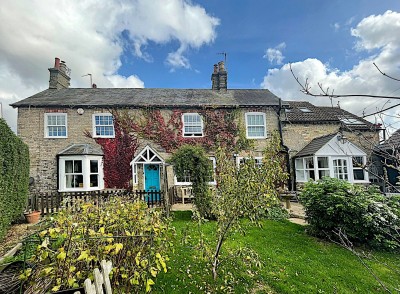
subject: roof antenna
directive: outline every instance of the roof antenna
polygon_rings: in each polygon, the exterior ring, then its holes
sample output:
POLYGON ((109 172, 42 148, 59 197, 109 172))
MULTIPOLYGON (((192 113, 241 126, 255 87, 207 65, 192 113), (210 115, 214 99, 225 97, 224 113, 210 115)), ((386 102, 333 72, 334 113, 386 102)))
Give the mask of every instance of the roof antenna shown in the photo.
POLYGON ((88 74, 82 76, 82 77, 89 76, 90 76, 90 88, 94 87, 93 86, 92 79, 92 74, 88 73, 88 74))
POLYGON ((216 54, 221 55, 225 56, 224 57, 224 63, 226 70, 227 68, 227 53, 225 52, 220 52, 216 54))

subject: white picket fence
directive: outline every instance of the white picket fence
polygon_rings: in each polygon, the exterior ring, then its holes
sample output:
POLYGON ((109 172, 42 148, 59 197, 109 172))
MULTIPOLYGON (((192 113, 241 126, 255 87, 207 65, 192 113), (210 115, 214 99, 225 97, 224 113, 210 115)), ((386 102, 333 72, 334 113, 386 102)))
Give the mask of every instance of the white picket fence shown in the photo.
MULTIPOLYGON (((102 260, 100 264, 101 266, 101 271, 97 268, 94 269, 94 283, 92 283, 90 279, 86 279, 84 283, 84 287, 85 291, 86 294, 104 294, 103 287, 105 291, 105 294, 112 294, 111 284, 110 282, 109 275, 112 269, 112 263, 113 262, 109 261, 102 260)), ((79 293, 80 292, 76 292, 75 294, 79 293)))

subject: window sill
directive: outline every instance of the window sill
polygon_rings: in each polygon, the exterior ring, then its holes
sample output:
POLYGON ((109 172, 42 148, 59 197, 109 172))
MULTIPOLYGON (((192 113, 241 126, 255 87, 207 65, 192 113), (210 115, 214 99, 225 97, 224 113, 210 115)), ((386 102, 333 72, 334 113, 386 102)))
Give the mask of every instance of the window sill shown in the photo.
POLYGON ((84 187, 80 188, 73 188, 63 189, 59 189, 58 192, 66 193, 67 192, 88 192, 102 190, 100 187, 91 187, 87 188, 84 187))
POLYGON ((115 135, 111 136, 105 136, 97 135, 93 135, 93 138, 108 138, 112 139, 115 138, 115 135))

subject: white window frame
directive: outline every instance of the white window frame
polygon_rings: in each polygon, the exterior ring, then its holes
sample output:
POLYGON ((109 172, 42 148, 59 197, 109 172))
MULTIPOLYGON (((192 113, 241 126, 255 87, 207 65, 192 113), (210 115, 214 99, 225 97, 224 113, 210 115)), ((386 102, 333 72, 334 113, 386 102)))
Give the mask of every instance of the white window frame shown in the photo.
POLYGON ((337 178, 335 173, 334 160, 346 160, 346 166, 342 166, 347 169, 347 181, 351 183, 369 183, 369 178, 368 173, 364 168, 364 180, 354 180, 353 165, 353 157, 363 157, 363 165, 367 164, 366 163, 366 155, 342 156, 318 155, 308 156, 295 159, 295 164, 296 182, 306 182, 310 180, 309 174, 312 170, 314 173, 315 181, 320 180, 319 173, 320 170, 329 170, 329 177, 333 178, 337 178), (328 168, 318 168, 318 157, 328 157, 328 168), (312 168, 306 168, 306 160, 312 158, 314 164, 312 168), (302 161, 302 168, 299 167, 299 162, 302 161), (298 178, 301 175, 303 175, 303 179, 298 178))
POLYGON ((246 137, 249 139, 263 139, 267 138, 267 133, 266 114, 263 112, 248 112, 245 114, 246 130, 246 137), (255 115, 262 115, 263 119, 263 125, 249 125, 248 120, 249 116, 253 116, 255 115), (263 135, 261 136, 250 136, 249 133, 249 127, 263 127, 264 129, 263 135))
POLYGON ((114 120, 114 119, 111 113, 94 113, 92 116, 93 135, 94 138, 113 138, 115 137, 114 120), (113 118, 112 119, 112 125, 97 125, 96 122, 96 116, 109 117, 113 118), (109 127, 112 126, 112 135, 98 135, 96 131, 96 128, 99 127, 109 127))
MULTIPOLYGON (((209 185, 216 185, 216 158, 213 156, 209 156, 208 159, 212 161, 213 167, 213 181, 208 182, 209 185)), ((192 182, 179 182, 176 175, 174 175, 174 185, 179 186, 191 186, 192 184, 192 182)))
POLYGON ((204 135, 204 128, 203 117, 198 113, 183 113, 182 116, 182 136, 185 137, 194 138, 203 137, 204 135), (192 123, 194 124, 192 125, 185 125, 185 117, 190 117, 188 116, 196 117, 200 117, 200 125, 192 123), (185 127, 189 127, 190 126, 201 127, 201 133, 199 132, 185 132, 185 127))
POLYGON ((100 190, 104 189, 104 181, 103 160, 102 156, 94 155, 72 155, 68 156, 60 156, 58 159, 59 164, 58 168, 59 192, 89 191, 93 191, 100 190), (82 167, 83 183, 83 187, 67 188, 66 176, 65 167, 65 162, 71 160, 75 160, 73 161, 82 160, 82 167), (94 174, 98 174, 98 187, 90 187, 90 175, 94 174), (98 160, 98 173, 92 173, 90 169, 90 160, 98 160))
POLYGON ((352 178, 355 184, 356 183, 362 183, 369 182, 369 173, 365 170, 366 162, 367 164, 366 156, 352 156, 351 160, 352 170, 352 178), (364 175, 364 180, 355 180, 354 177, 354 172, 355 168, 357 170, 362 170, 364 175), (356 166, 354 164, 354 157, 361 157, 362 159, 362 167, 356 166))
POLYGON ((45 113, 44 120, 44 137, 47 138, 68 138, 68 130, 67 113, 51 112, 53 113, 45 113), (49 125, 48 122, 48 118, 52 116, 63 116, 65 120, 65 125, 49 125), (65 127, 65 136, 50 136, 49 133, 49 128, 51 127, 65 127))
MULTIPOLYGON (((250 157, 247 157, 240 156, 236 157, 236 162, 238 169, 242 163, 243 165, 242 161, 247 159, 252 158, 250 157)), ((258 164, 258 166, 262 165, 262 163, 263 157, 252 157, 255 160, 257 166, 258 164)))

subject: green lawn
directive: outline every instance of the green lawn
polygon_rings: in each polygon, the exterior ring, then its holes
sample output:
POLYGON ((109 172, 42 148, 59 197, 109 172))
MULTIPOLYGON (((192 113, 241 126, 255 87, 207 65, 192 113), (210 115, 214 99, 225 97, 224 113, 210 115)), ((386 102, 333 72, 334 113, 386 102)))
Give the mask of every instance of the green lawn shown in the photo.
MULTIPOLYGON (((216 282, 212 279, 211 268, 207 257, 212 255, 215 242, 214 234, 215 222, 209 222, 201 226, 201 231, 204 235, 204 245, 199 243, 199 230, 196 222, 191 221, 191 212, 175 212, 173 225, 176 229, 176 236, 173 241, 175 250, 168 264, 170 268, 167 273, 158 276, 154 291, 158 293, 204 293, 208 292, 253 293, 387 293, 352 253, 334 244, 328 243, 309 236, 304 231, 304 227, 285 221, 263 221, 263 228, 249 225, 246 235, 238 233, 232 234, 224 245, 219 270, 219 277, 216 282), (256 260, 260 260, 262 267, 258 266, 256 260)), ((400 255, 373 251, 374 256, 391 267, 392 270, 376 261, 365 260, 372 269, 393 293, 399 293, 400 285, 400 255)))

